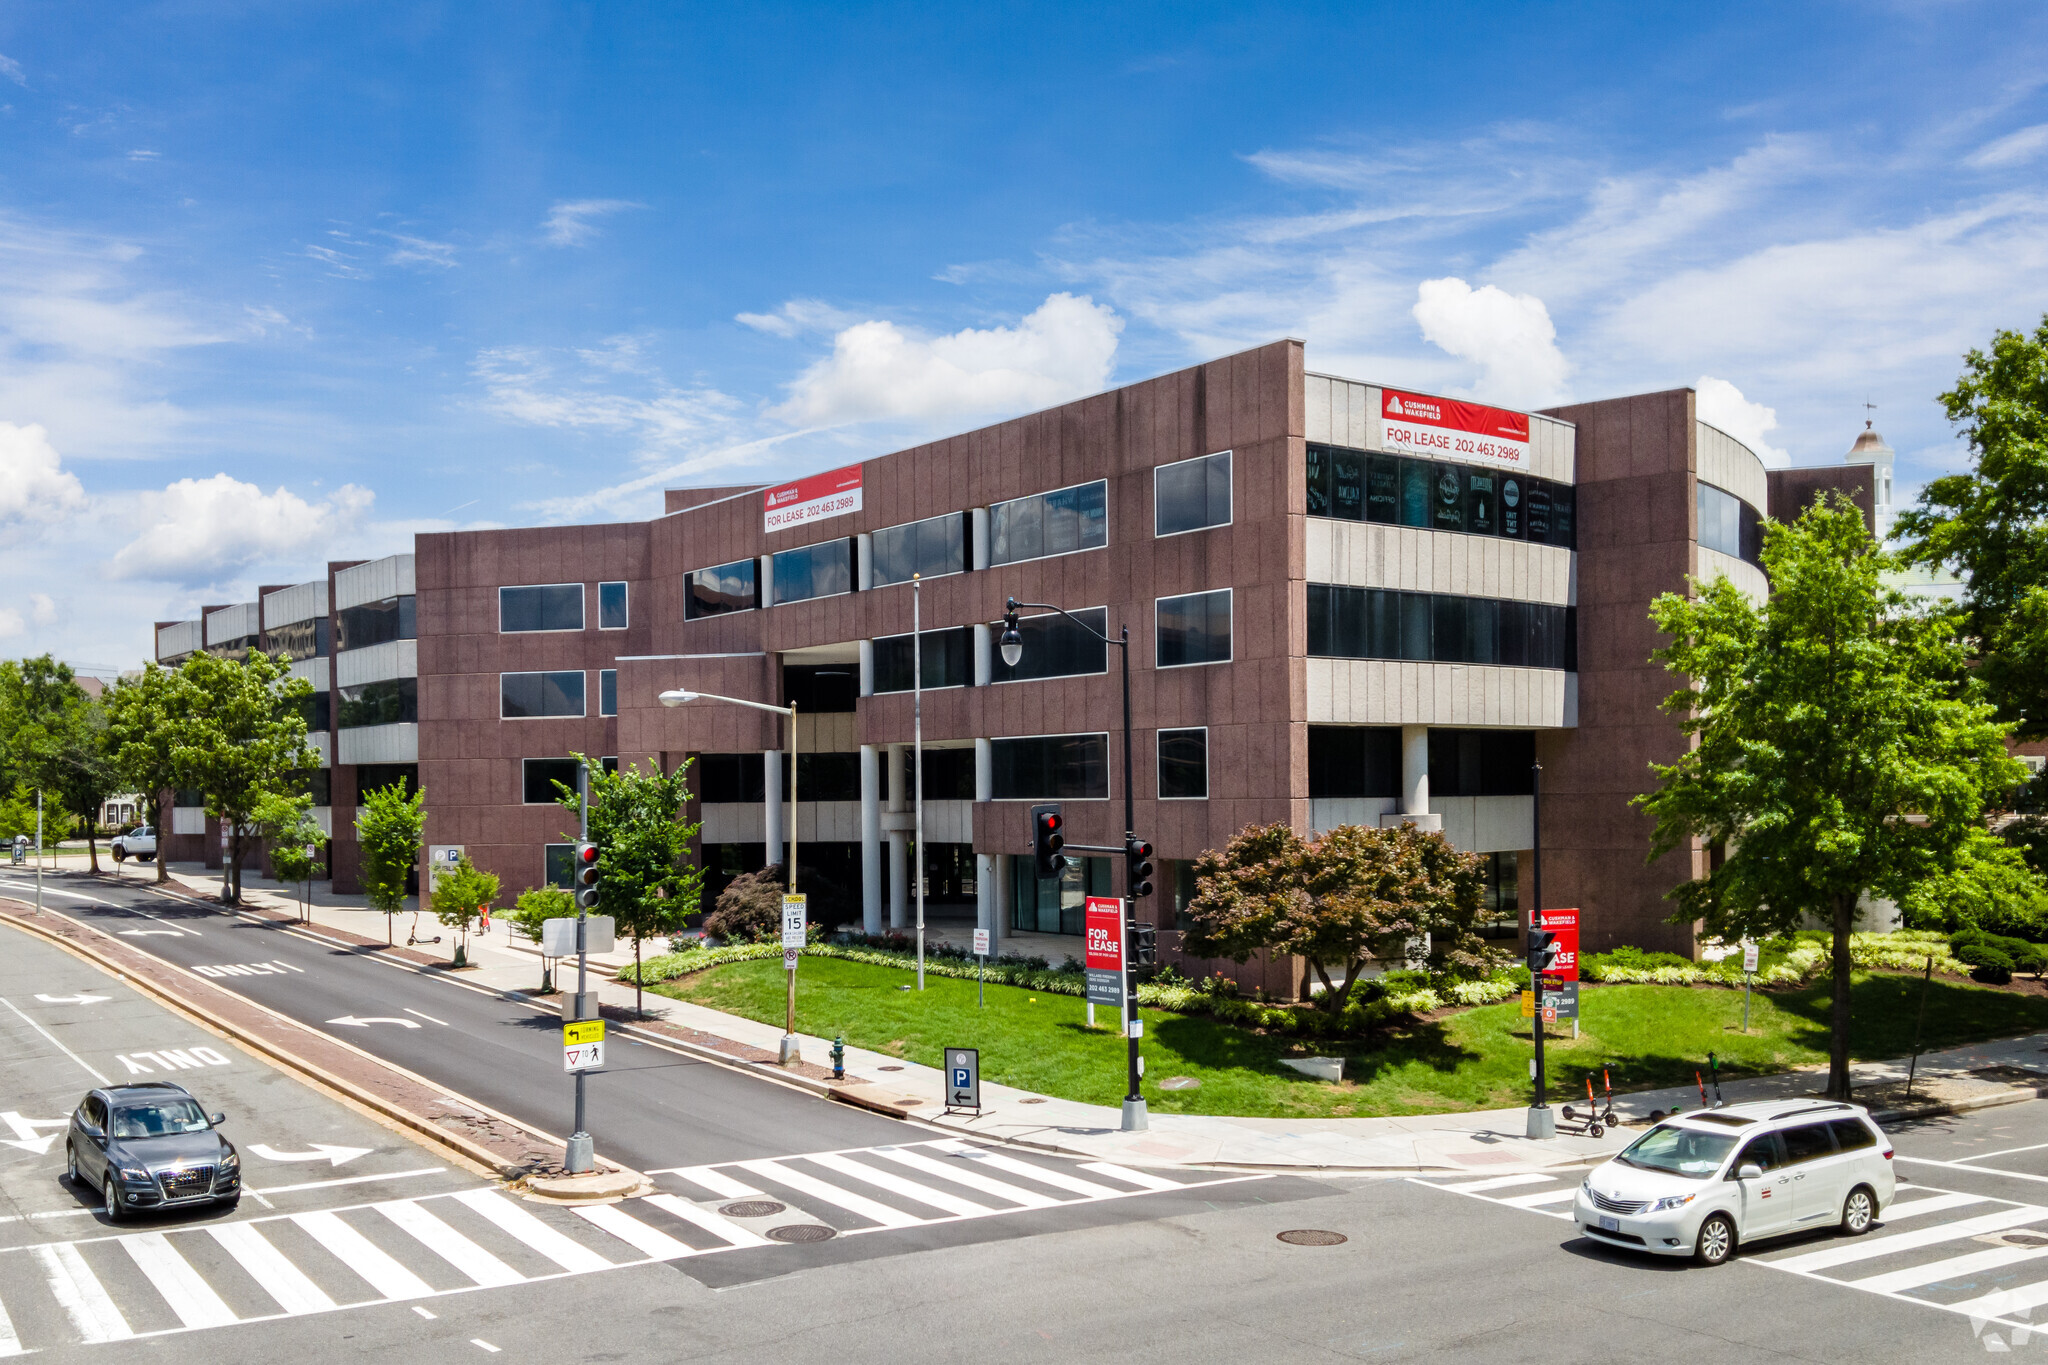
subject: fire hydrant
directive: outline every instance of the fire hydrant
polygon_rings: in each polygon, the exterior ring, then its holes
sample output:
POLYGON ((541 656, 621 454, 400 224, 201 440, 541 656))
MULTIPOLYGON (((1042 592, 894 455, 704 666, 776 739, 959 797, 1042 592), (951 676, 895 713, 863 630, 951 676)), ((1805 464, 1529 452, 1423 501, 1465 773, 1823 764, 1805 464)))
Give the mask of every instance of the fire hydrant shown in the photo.
POLYGON ((833 1075, 833 1079, 842 1081, 845 1077, 844 1063, 845 1053, 845 1045, 843 1035, 836 1037, 830 1051, 833 1075))

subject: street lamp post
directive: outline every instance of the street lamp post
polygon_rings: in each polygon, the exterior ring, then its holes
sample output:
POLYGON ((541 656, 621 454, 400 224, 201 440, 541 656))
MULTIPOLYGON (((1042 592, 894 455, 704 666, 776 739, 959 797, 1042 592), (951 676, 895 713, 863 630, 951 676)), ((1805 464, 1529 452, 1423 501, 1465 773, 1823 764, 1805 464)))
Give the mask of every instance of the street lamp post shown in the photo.
POLYGON ((1014 668, 1024 654, 1016 613, 1025 608, 1055 611, 1092 636, 1121 650, 1122 679, 1124 798, 1125 821, 1124 846, 1121 850, 1068 843, 1064 847, 1111 853, 1124 853, 1126 892, 1122 929, 1127 1060, 1127 1094, 1122 1103, 1122 1131, 1147 1130, 1147 1106, 1140 1089, 1142 1069, 1139 1042, 1143 1025, 1139 1019, 1133 978, 1136 970, 1136 893, 1132 871, 1136 861, 1132 853, 1136 845, 1133 781, 1129 633, 1125 625, 1114 640, 1055 604, 1025 603, 1011 596, 1007 599, 999 650, 1005 664, 1014 668))
MULTIPOLYGON (((794 701, 785 707, 750 700, 675 688, 658 694, 663 706, 674 708, 695 700, 710 700, 773 713, 787 717, 789 736, 790 815, 788 833, 787 881, 789 895, 796 895, 798 836, 797 708, 794 701)), ((780 1044, 780 1062, 786 1065, 800 1060, 800 1051, 795 1034, 796 972, 787 972, 785 1033, 780 1044)))
POLYGON ((921 574, 913 574, 913 682, 914 716, 913 758, 914 776, 913 791, 915 848, 912 878, 916 896, 916 921, 917 987, 921 993, 925 988, 925 887, 927 862, 924 834, 922 735, 921 574))

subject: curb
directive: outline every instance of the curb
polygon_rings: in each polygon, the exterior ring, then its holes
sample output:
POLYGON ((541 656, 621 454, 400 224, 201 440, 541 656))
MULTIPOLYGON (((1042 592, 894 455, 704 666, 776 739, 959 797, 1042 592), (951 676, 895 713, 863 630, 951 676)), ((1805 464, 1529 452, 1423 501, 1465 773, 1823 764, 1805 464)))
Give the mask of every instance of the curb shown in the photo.
MULTIPOLYGON (((496 1153, 301 1058, 124 967, 90 947, 54 933, 20 916, 8 916, 5 920, 65 950, 77 954, 167 1006, 214 1029, 318 1085, 340 1093, 348 1099, 457 1154, 463 1160, 508 1180, 527 1174, 524 1169, 502 1160, 496 1153)), ((422 1084, 432 1084, 337 1039, 332 1042, 422 1084)), ((521 1122, 464 1098, 465 1104, 540 1137, 545 1137, 521 1122)), ((282 1019, 256 1002, 236 996, 252 1007, 282 1019)), ((182 971, 166 961, 165 966, 182 971)))
POLYGON ((1871 1119, 1882 1124, 1961 1114, 1980 1109, 1999 1107, 2048 1097, 2048 1087, 2040 1088, 2026 1087, 2007 1092, 2000 1092, 1949 1102, 1935 1102, 1924 1106, 1872 1112, 1871 1119))

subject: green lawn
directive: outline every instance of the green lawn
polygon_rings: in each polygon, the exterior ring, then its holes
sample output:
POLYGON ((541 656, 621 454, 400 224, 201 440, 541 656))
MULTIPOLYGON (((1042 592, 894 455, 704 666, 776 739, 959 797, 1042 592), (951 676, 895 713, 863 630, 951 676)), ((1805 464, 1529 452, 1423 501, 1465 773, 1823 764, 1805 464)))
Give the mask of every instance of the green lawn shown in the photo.
MULTIPOLYGON (((1206 1018, 1145 1010, 1146 1099, 1157 1112, 1274 1116, 1373 1116, 1515 1106, 1528 1098, 1529 1025, 1512 1001, 1409 1027, 1368 1046, 1354 1043, 1295 1044, 1206 1018), (1313 1081, 1278 1064, 1277 1057, 1313 1053, 1350 1057, 1343 1084, 1313 1081), (1176 1075, 1201 1081, 1194 1090, 1160 1091, 1154 1082, 1176 1075)), ((798 992, 798 1030, 937 1067, 945 1046, 978 1046, 985 1079, 1042 1093, 1111 1106, 1123 1097, 1122 1045, 1111 1009, 1097 1010, 1106 1027, 1088 1030, 1082 1000, 991 985, 979 1010, 974 981, 928 977, 926 992, 902 991, 912 972, 824 958, 804 958, 798 992)), ((1753 996, 1750 1035, 1740 1034, 1740 991, 1653 986, 1587 987, 1582 993, 1581 1038, 1552 1034, 1547 1049, 1555 1095, 1610 1067, 1617 1091, 1689 1084, 1710 1049, 1723 1058, 1724 1074, 1777 1070, 1826 1062, 1829 987, 1753 996)), ((1929 1048, 2048 1028, 2048 1000, 1936 980, 1929 998, 1925 1044, 1929 1048)), ((777 959, 730 964, 648 989, 764 1022, 783 1022, 785 972, 777 959)), ((1909 1053, 1921 985, 1916 977, 1859 974, 1854 989, 1854 1056, 1889 1057, 1909 1053)))

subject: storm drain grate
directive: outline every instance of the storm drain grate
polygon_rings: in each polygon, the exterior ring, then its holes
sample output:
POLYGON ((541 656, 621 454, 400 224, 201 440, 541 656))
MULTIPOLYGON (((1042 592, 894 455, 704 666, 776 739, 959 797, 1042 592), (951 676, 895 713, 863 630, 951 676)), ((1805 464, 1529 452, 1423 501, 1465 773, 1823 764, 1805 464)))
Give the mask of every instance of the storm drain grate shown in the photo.
POLYGON ((765 1235, 770 1239, 786 1243, 812 1243, 831 1239, 836 1236, 836 1231, 830 1227, 814 1224, 790 1224, 769 1229, 765 1235))
POLYGON ((725 1205, 719 1211, 727 1217, 756 1218, 771 1216, 783 1212, 786 1206, 781 1203, 769 1200, 742 1200, 725 1205))
POLYGON ((1331 1246, 1345 1243, 1348 1239, 1345 1235, 1334 1231, 1318 1229, 1296 1229, 1282 1232, 1276 1235, 1278 1240, 1292 1245, 1311 1246, 1331 1246))

